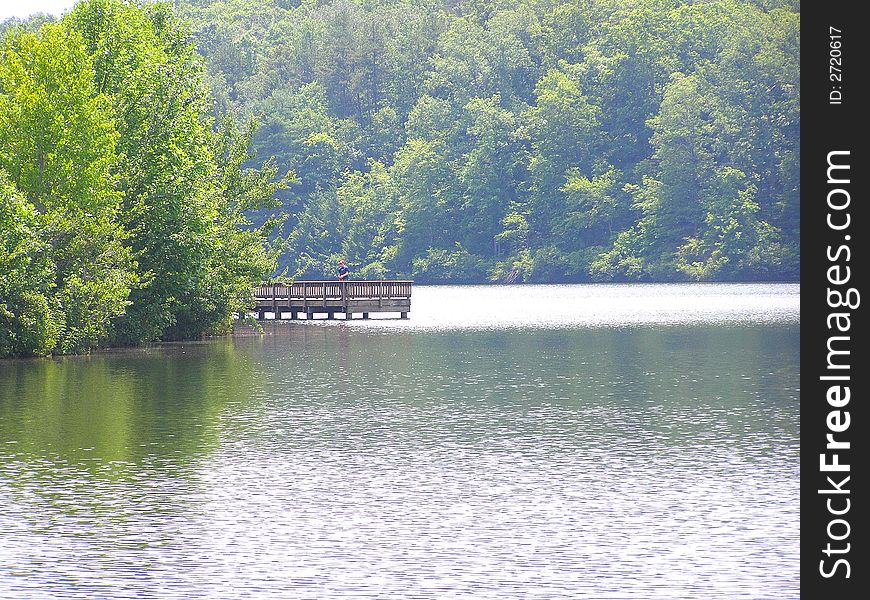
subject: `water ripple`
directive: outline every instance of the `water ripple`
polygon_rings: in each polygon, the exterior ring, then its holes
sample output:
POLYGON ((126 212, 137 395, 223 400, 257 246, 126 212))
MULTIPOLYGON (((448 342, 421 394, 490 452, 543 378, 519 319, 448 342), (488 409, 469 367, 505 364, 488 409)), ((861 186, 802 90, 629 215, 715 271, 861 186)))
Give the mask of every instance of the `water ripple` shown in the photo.
POLYGON ((55 598, 345 598, 776 599, 798 597, 799 523, 799 331, 796 322, 737 325, 707 324, 643 328, 439 330, 282 326, 281 333, 74 359, 0 362, 0 596, 5 600, 55 598))

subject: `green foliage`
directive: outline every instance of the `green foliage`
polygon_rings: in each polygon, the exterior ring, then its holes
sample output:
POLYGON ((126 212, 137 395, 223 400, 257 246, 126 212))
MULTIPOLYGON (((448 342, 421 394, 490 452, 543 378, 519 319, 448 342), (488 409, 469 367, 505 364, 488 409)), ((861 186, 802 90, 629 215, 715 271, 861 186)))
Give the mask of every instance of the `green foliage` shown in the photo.
POLYGON ((43 24, 35 34, 15 28, 3 37, 0 58, 0 192, 3 201, 0 237, 3 242, 0 312, 0 355, 81 351, 108 344, 194 336, 226 330, 234 311, 244 307, 254 285, 274 271, 279 244, 268 239, 281 217, 272 214, 256 227, 248 217, 256 211, 275 211, 275 193, 293 178, 279 177, 276 165, 267 162, 261 170, 250 168, 253 124, 242 130, 228 117, 216 127, 204 71, 181 22, 168 4, 139 5, 121 0, 88 0, 80 3, 58 23, 43 24))
POLYGON ((284 182, 270 183, 278 172, 273 164, 260 174, 243 168, 252 131, 240 132, 232 123, 216 131, 210 96, 201 62, 187 38, 186 29, 167 5, 149 4, 142 9, 119 0, 92 0, 78 4, 66 19, 70 26, 84 33, 89 50, 101 59, 96 68, 96 78, 121 108, 119 116, 120 147, 126 159, 118 168, 120 187, 124 193, 122 220, 146 283, 131 293, 132 304, 125 317, 117 321, 115 339, 120 342, 194 336, 225 329, 232 313, 249 294, 251 286, 274 270, 274 259, 263 243, 268 231, 247 228, 246 210, 264 208, 284 182))
POLYGON ((4 353, 47 352, 223 331, 253 282, 282 270, 301 276, 332 276, 337 258, 346 258, 356 277, 415 277, 420 281, 513 281, 793 279, 799 277, 800 11, 792 0, 647 0, 395 1, 349 0, 178 0, 172 5, 128 0, 83 0, 59 22, 5 22, 0 60, 0 157, 8 214, 4 234, 10 272, 33 258, 31 296, 4 280, 4 353), (286 245, 273 231, 284 222, 286 245), (246 124, 252 116, 262 125, 256 132, 246 124))
POLYGON ((9 181, 5 172, 0 168, 0 275, 0 356, 29 353, 44 354, 50 352, 57 342, 63 324, 59 307, 54 299, 55 272, 50 246, 39 237, 40 226, 39 217, 35 209, 9 181))
POLYGON ((482 268, 482 280, 519 281, 795 278, 799 273, 799 3, 783 1, 569 0, 386 2, 354 0, 290 3, 267 0, 180 1, 209 69, 209 79, 226 91, 224 109, 261 115, 264 126, 254 143, 260 156, 279 155, 282 168, 294 167, 300 182, 283 196, 293 240, 280 262, 301 275, 331 274, 337 257, 350 259, 356 275, 415 276, 421 281, 468 280, 482 268), (743 172, 740 192, 726 194, 742 209, 720 202, 723 172, 743 172), (736 248, 723 221, 737 209, 741 231, 736 248))
POLYGON ((769 277, 771 267, 780 267, 785 259, 777 230, 766 222, 758 218, 760 208, 755 199, 757 189, 755 185, 747 183, 745 174, 733 168, 724 168, 717 172, 713 184, 706 197, 706 227, 701 238, 689 237, 683 245, 678 248, 676 267, 693 279, 732 279, 741 275, 752 277, 769 277))
POLYGON ((485 276, 486 270, 486 263, 481 257, 473 255, 458 243, 454 250, 449 250, 437 248, 430 248, 423 257, 414 259, 412 275, 416 278, 435 283, 445 283, 449 282, 462 283, 480 282, 485 276))
POLYGON ((96 89, 93 63, 79 34, 52 23, 42 26, 37 34, 18 32, 6 37, 0 67, 0 167, 36 213, 37 227, 32 231, 44 241, 55 281, 50 289, 39 285, 30 295, 29 307, 46 311, 49 320, 61 325, 45 327, 46 335, 28 346, 15 348, 14 352, 43 353, 51 349, 67 352, 95 347, 105 340, 112 328, 112 320, 124 314, 129 304, 129 297, 139 280, 131 251, 124 245, 126 234, 117 217, 121 198, 113 170, 119 160, 116 151, 118 134, 109 98, 96 89), (55 349, 48 344, 57 329, 55 349))

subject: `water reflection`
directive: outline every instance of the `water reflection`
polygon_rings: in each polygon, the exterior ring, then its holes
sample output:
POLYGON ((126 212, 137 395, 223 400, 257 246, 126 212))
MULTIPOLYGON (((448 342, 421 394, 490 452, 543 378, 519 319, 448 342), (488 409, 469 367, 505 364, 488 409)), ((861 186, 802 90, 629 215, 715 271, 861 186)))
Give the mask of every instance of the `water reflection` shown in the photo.
POLYGON ((796 598, 798 585, 798 328, 796 322, 749 325, 684 325, 668 327, 456 330, 379 328, 370 324, 275 326, 273 334, 67 359, 0 362, 0 597, 223 598, 796 598))
POLYGON ((146 350, 134 350, 48 360, 21 360, 0 362, 0 410, 4 416, 0 431, 17 452, 44 456, 53 454, 72 462, 93 462, 110 463, 135 462, 151 455, 154 450, 175 452, 184 456, 193 456, 217 445, 218 437, 213 425, 226 403, 245 398, 256 385, 253 375, 254 358, 248 354, 238 355, 231 339, 203 344, 176 345, 146 350))

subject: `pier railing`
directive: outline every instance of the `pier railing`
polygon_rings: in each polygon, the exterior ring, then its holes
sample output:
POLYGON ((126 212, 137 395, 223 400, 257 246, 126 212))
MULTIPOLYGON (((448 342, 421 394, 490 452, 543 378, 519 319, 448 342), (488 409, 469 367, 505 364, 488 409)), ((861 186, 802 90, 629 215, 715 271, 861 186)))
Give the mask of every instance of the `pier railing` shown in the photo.
POLYGON ((411 297, 412 281, 400 280, 352 280, 343 282, 337 281, 297 281, 290 283, 275 283, 263 284, 256 289, 254 295, 256 300, 307 300, 314 301, 328 299, 346 299, 350 300, 369 299, 395 299, 411 297))

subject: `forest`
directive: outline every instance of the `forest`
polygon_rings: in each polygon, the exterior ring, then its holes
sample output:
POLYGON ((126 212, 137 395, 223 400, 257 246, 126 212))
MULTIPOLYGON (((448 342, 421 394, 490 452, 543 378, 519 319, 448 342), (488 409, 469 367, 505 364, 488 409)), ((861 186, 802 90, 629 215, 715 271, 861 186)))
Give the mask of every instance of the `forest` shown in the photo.
POLYGON ((796 280, 799 276, 800 3, 777 1, 578 0, 368 1, 182 0, 178 9, 188 20, 221 112, 255 116, 261 124, 253 140, 257 155, 295 173, 298 180, 282 194, 289 245, 280 260, 292 275, 331 276, 337 258, 344 258, 359 278, 409 277, 421 282, 506 282, 713 280, 796 280))
POLYGON ((59 19, 43 15, 0 23, 0 355, 44 354, 226 332, 257 282, 267 278, 333 277, 338 258, 346 260, 354 278, 410 278, 421 283, 799 280, 800 9, 798 0, 177 0, 173 3, 83 0, 59 19))

